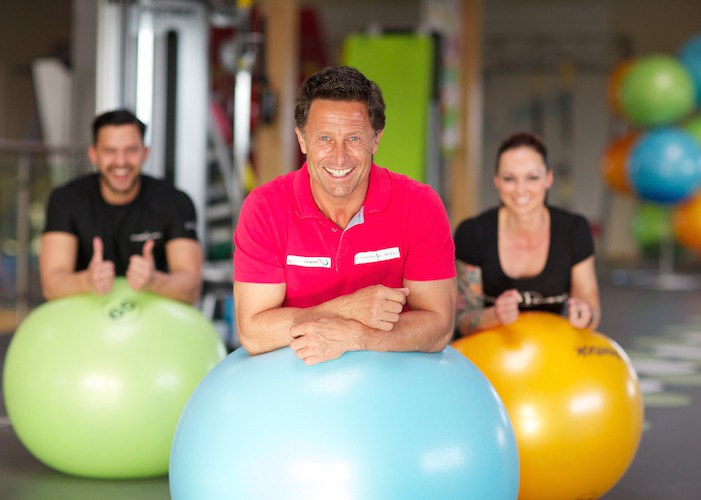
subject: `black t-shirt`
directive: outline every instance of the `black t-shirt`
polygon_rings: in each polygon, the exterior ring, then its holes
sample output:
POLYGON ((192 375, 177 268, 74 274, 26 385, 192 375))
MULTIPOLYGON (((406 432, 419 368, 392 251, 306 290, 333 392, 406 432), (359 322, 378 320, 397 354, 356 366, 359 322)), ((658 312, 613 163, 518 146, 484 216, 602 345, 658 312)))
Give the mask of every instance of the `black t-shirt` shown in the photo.
POLYGON ((164 243, 176 238, 185 238, 197 240, 195 207, 189 197, 166 181, 142 175, 140 191, 135 200, 127 205, 111 205, 105 202, 100 193, 98 174, 88 174, 55 189, 50 196, 47 209, 47 218, 44 232, 56 231, 69 233, 78 237, 79 244, 75 271, 87 269, 93 253, 92 238, 100 236, 104 245, 104 260, 114 261, 117 276, 125 276, 130 256, 142 253, 143 243, 152 238, 155 242, 153 254, 157 270, 168 272, 164 243))
POLYGON ((542 272, 536 276, 525 278, 511 278, 504 273, 499 260, 498 247, 498 216, 499 208, 492 208, 475 217, 463 221, 455 231, 456 258, 464 262, 481 268, 485 305, 490 306, 499 295, 509 289, 516 289, 521 292, 523 300, 520 305, 521 310, 542 310, 561 313, 571 288, 571 268, 594 253, 594 245, 591 231, 588 221, 582 216, 556 207, 548 206, 550 214, 550 245, 546 263, 542 272))

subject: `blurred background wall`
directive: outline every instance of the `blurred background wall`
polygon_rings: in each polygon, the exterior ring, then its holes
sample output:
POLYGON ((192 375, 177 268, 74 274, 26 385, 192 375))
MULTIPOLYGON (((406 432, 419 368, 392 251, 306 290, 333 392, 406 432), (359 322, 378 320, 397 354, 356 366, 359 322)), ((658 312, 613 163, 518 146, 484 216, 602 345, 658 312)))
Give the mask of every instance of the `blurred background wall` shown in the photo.
MULTIPOLYGON (((209 0, 171 0, 207 6, 211 14, 209 78, 212 99, 221 101, 225 121, 233 115, 233 70, 242 61, 223 49, 228 40, 233 51, 255 45, 258 54, 254 69, 254 114, 243 165, 239 165, 241 196, 256 183, 299 166, 291 114, 294 92, 303 77, 321 64, 343 63, 346 43, 353 36, 411 33, 429 35, 441 30, 442 65, 457 50, 463 50, 452 62, 452 77, 472 79, 447 87, 454 110, 441 101, 428 116, 443 136, 427 140, 427 180, 445 199, 453 224, 497 202, 492 182, 495 149, 503 136, 517 129, 529 129, 544 136, 556 178, 549 200, 587 215, 596 233, 599 261, 637 265, 647 257, 631 226, 641 203, 636 197, 615 190, 602 179, 601 158, 612 142, 632 127, 613 112, 607 94, 613 71, 627 59, 654 54, 676 56, 684 43, 701 32, 701 3, 697 0, 403 0, 357 0, 351 3, 334 0, 209 0), (240 25, 242 11, 247 11, 246 26, 240 25)), ((137 0, 4 0, 0 9, 0 244, 4 259, 0 264, 0 299, 17 300, 16 258, 25 258, 31 285, 19 295, 39 299, 36 284, 36 244, 43 222, 43 208, 49 189, 73 172, 89 169, 83 150, 90 140, 89 125, 97 108, 100 10, 108 5, 134 6, 137 0), (51 75, 39 91, 32 70, 37 60, 52 60, 51 75), (47 120, 40 116, 42 98, 62 108, 49 131, 47 120), (17 235, 23 220, 29 220, 27 256, 17 256, 17 235), (17 210, 19 186, 29 187, 24 210, 17 210), (45 145, 64 149, 39 154, 45 145), (23 165, 32 175, 23 179, 23 165)), ((228 262, 234 214, 210 233, 216 236, 211 253, 228 262)), ((238 158, 223 158, 221 147, 232 149, 231 123, 223 125, 220 148, 210 144, 206 157, 218 155, 225 164, 238 158)), ((160 0, 140 0, 143 5, 157 4, 160 0)), ((389 121, 388 132, 402 129, 389 121)))

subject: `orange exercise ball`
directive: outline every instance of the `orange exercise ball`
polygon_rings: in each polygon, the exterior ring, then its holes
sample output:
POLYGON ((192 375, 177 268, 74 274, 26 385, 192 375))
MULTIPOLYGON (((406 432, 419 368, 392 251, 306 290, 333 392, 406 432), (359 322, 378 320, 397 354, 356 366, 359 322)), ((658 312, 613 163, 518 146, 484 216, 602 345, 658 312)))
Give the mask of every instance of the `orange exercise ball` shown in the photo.
POLYGON ((614 486, 627 470, 637 451, 643 428, 643 403, 636 373, 626 353, 613 341, 604 335, 587 329, 575 329, 564 317, 544 312, 523 312, 515 323, 484 331, 455 341, 452 345, 482 370, 503 400, 513 426, 519 451, 520 467, 519 500, 593 499, 600 497, 614 486))
POLYGON ((617 64, 609 76, 606 86, 606 96, 608 104, 614 114, 620 117, 624 117, 622 107, 620 94, 622 83, 631 67, 633 60, 631 59, 624 59, 617 64))
POLYGON ((628 178, 627 169, 627 163, 629 154, 640 134, 637 132, 629 132, 613 140, 608 144, 603 153, 600 162, 600 168, 606 184, 611 188, 616 191, 627 194, 632 194, 632 189, 628 178))
POLYGON ((701 251, 701 193, 697 193, 691 199, 676 206, 673 211, 672 218, 673 233, 677 242, 684 247, 692 250, 701 251))

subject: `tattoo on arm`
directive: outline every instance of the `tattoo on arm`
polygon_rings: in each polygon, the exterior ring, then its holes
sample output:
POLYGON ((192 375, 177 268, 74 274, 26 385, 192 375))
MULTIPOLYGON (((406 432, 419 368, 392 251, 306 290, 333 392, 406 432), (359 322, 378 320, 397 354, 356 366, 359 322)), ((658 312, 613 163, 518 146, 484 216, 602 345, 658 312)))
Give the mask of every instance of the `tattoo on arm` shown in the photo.
POLYGON ((457 281, 458 291, 456 305, 456 324, 463 335, 474 332, 480 324, 484 305, 482 286, 481 268, 467 264, 460 260, 456 260, 457 281))

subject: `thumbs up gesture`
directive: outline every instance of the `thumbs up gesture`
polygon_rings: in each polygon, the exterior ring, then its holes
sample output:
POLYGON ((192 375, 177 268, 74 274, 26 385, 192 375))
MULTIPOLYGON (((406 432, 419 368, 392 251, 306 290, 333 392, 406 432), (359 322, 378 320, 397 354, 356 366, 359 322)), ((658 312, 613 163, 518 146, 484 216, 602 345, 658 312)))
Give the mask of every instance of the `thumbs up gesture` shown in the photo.
POLYGON ((88 274, 93 291, 99 294, 104 294, 111 291, 114 281, 115 274, 114 263, 110 261, 104 261, 103 256, 103 243, 100 237, 93 237, 93 254, 90 262, 88 266, 88 274))
POLYGON ((153 255, 153 249, 155 244, 154 240, 147 240, 143 246, 142 255, 135 254, 130 257, 129 264, 126 274, 127 283, 133 290, 141 290, 147 288, 153 278, 155 270, 155 263, 153 255))

